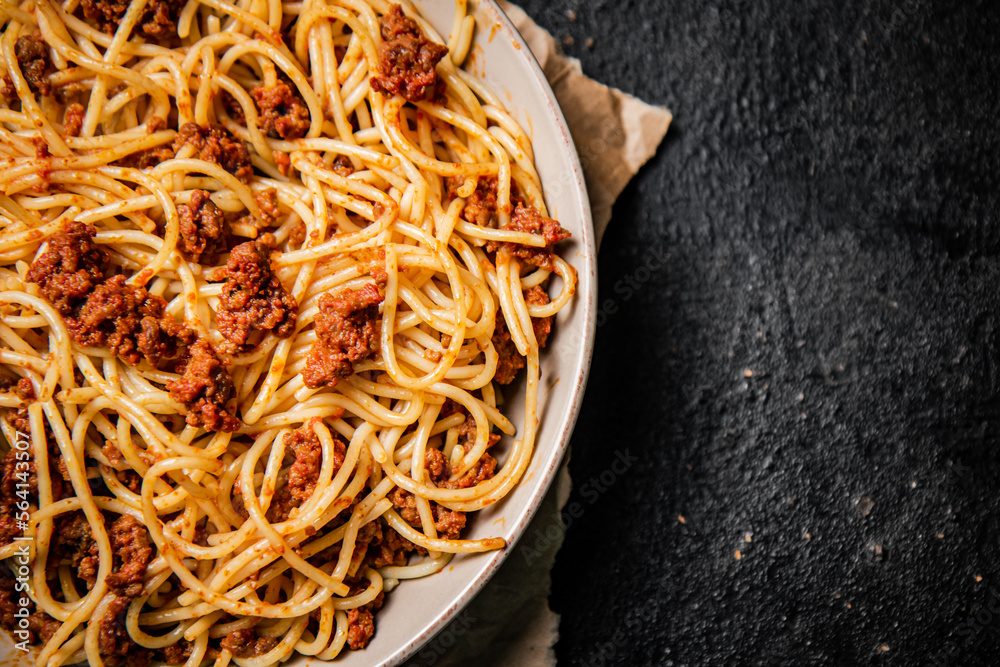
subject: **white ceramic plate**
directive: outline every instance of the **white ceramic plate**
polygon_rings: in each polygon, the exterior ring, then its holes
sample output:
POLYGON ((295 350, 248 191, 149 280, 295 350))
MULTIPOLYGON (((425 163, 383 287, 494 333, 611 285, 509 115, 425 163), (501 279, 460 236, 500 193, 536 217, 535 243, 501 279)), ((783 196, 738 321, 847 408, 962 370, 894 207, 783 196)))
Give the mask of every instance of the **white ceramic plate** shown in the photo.
MULTIPOLYGON (((413 655, 474 598, 514 548, 550 486, 567 447, 581 404, 593 350, 596 306, 596 248, 583 174, 568 128, 551 89, 530 50, 506 16, 492 0, 470 0, 470 12, 476 17, 477 29, 467 68, 484 79, 506 104, 533 141, 536 162, 550 214, 572 233, 572 239, 561 246, 561 254, 576 268, 579 278, 575 299, 559 315, 549 343, 541 358, 540 426, 533 460, 520 484, 503 501, 472 516, 466 538, 504 537, 509 547, 490 553, 456 557, 445 571, 425 579, 406 581, 386 596, 385 606, 376 616, 376 635, 364 651, 344 651, 334 664, 350 667, 399 664, 413 655)), ((448 36, 454 15, 454 0, 414 0, 417 7, 441 35, 448 36)), ((523 381, 508 388, 506 414, 516 425, 523 421, 523 381)), ((13 648, 8 632, 0 632, 0 666, 32 664, 13 648)), ((296 667, 316 667, 327 663, 302 656, 285 664, 296 667)))

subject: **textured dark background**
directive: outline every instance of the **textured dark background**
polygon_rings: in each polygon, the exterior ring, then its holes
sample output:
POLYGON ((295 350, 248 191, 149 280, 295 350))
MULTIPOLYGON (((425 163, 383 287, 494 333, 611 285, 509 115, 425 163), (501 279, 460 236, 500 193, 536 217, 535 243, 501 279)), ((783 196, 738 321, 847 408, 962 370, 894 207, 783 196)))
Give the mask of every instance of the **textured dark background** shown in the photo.
POLYGON ((522 6, 582 61, 585 74, 673 110, 676 120, 663 147, 620 199, 600 254, 601 325, 582 417, 572 443, 573 517, 554 572, 552 605, 561 615, 560 665, 996 665, 1000 659, 1000 453, 1000 370, 997 363, 1000 316, 1000 129, 1000 2, 806 0, 799 2, 525 0, 522 6), (625 451, 637 459, 623 476, 612 465, 625 451))

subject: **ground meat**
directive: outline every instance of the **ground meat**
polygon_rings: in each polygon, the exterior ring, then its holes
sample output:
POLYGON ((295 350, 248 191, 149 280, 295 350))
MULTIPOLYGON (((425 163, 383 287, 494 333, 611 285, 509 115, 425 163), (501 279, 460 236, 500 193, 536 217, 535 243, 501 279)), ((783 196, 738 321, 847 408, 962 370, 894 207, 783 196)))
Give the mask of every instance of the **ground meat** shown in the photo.
POLYGON ((346 178, 355 172, 354 166, 350 159, 344 155, 338 155, 334 160, 331 166, 332 170, 339 175, 346 178))
POLYGON ((49 238, 43 251, 35 258, 27 275, 27 280, 39 284, 43 296, 53 304, 59 313, 65 317, 73 314, 98 283, 102 283, 109 264, 107 256, 92 240, 97 233, 92 226, 77 222, 71 222, 60 232, 49 238))
POLYGON ((416 500, 413 494, 400 487, 396 487, 388 496, 393 503, 394 508, 407 523, 416 526, 421 526, 421 521, 416 506, 416 500))
POLYGON ((32 92, 46 96, 52 94, 52 87, 48 80, 49 76, 54 69, 49 54, 49 49, 40 32, 36 30, 30 34, 19 37, 15 45, 15 54, 20 70, 32 92))
POLYGON ((115 162, 116 165, 129 168, 140 169, 146 169, 154 167, 167 160, 174 158, 176 153, 174 147, 170 144, 163 144, 131 153, 121 158, 115 162))
POLYGON ((49 557, 50 568, 66 561, 76 571, 80 579, 85 582, 88 590, 92 589, 96 581, 99 564, 99 550, 93 537, 89 523, 81 510, 63 516, 57 521, 53 534, 49 557))
POLYGON ((138 352, 142 354, 149 364, 160 369, 172 369, 186 357, 190 348, 197 339, 197 333, 189 327, 178 322, 168 315, 164 315, 158 318, 146 317, 141 320, 140 325, 141 329, 137 336, 138 352))
MULTIPOLYGON (((287 451, 294 455, 294 460, 289 471, 287 483, 279 489, 271 503, 267 516, 274 523, 286 521, 292 508, 301 506, 312 494, 315 489, 322 463, 322 447, 319 439, 313 430, 311 424, 307 424, 287 435, 285 441, 287 451)), ((333 474, 336 475, 343 463, 346 453, 346 443, 334 434, 333 474)))
POLYGON ((384 248, 370 248, 352 253, 352 255, 360 264, 364 265, 366 271, 379 287, 384 288, 388 280, 388 274, 385 269, 385 253, 384 248))
MULTIPOLYGON (((458 539, 466 521, 465 513, 450 510, 432 501, 431 508, 435 523, 435 527, 441 539, 458 539)), ((403 519, 413 526, 419 528, 423 525, 416 505, 416 500, 413 494, 398 486, 389 496, 395 508, 403 519)), ((457 488, 449 485, 445 485, 449 488, 457 488)))
POLYGON ((35 146, 35 157, 40 160, 51 157, 50 148, 43 138, 38 137, 32 140, 35 146))
POLYGON ((29 598, 26 593, 16 590, 16 580, 5 567, 0 567, 0 626, 8 630, 13 630, 17 627, 18 619, 15 615, 20 609, 20 601, 23 596, 28 602, 26 609, 29 613, 28 620, 28 644, 46 643, 62 624, 44 612, 37 611, 34 601, 29 598))
POLYGON ((105 614, 101 620, 98 644, 100 655, 107 667, 146 667, 152 658, 152 652, 138 645, 129 637, 125 623, 125 617, 132 599, 128 597, 116 597, 110 603, 105 614))
POLYGON ((159 650, 159 654, 156 658, 168 665, 180 665, 186 662, 193 652, 193 643, 181 640, 176 643, 159 650))
MULTIPOLYGON (((378 552, 378 546, 383 541, 385 532, 388 528, 383 529, 382 522, 374 521, 360 527, 356 536, 353 555, 357 557, 362 556, 365 562, 371 562, 372 554, 378 552)), ((339 558, 342 545, 340 542, 336 542, 313 556, 310 560, 316 567, 321 567, 332 562, 336 562, 339 558)), ((349 595, 356 595, 367 588, 367 582, 363 585, 358 585, 361 579, 349 577, 345 581, 350 587, 349 595)), ((340 515, 331 526, 346 522, 353 510, 353 506, 340 515)), ((382 600, 378 600, 380 607, 382 600)))
MULTIPOLYGON (((286 439, 286 444, 294 451, 295 460, 290 469, 288 483, 293 497, 301 503, 308 499, 313 493, 318 477, 322 461, 322 449, 319 439, 310 427, 306 425, 290 434, 286 439)), ((339 468, 343 461, 345 452, 344 443, 338 438, 336 440, 338 461, 334 463, 335 470, 339 468)))
POLYGON ((371 77, 370 84, 375 91, 401 96, 412 102, 428 99, 435 94, 439 82, 435 66, 448 52, 447 47, 427 39, 415 21, 405 16, 400 6, 396 3, 380 20, 381 37, 384 41, 379 50, 378 74, 371 77))
POLYGON ((281 151, 273 151, 274 160, 280 174, 284 176, 288 176, 291 169, 291 161, 289 153, 281 151))
MULTIPOLYGON (((378 521, 373 521, 362 526, 358 531, 355 542, 355 554, 361 554, 366 552, 371 544, 379 542, 383 539, 383 533, 381 525, 378 521)), ((355 595, 363 591, 367 585, 359 586, 352 585, 349 595, 355 595)), ((350 584, 350 579, 345 582, 350 584)))
POLYGON ((454 511, 448 509, 441 506, 436 503, 432 503, 432 509, 435 521, 435 527, 438 534, 439 538, 445 539, 456 540, 460 538, 461 530, 466 526, 466 516, 464 512, 454 511))
POLYGON ((288 337, 294 332, 298 309, 297 303, 280 282, 271 265, 271 248, 259 240, 244 243, 234 248, 226 267, 227 279, 222 291, 216 315, 218 330, 228 342, 228 350, 234 352, 241 350, 245 344, 256 344, 255 335, 273 331, 278 337, 288 337))
POLYGON ((146 121, 146 129, 147 135, 154 134, 168 127, 167 122, 163 117, 153 116, 146 121))
MULTIPOLYGON (((177 35, 177 21, 181 8, 185 5, 185 0, 149 0, 137 24, 144 35, 160 40, 177 35)), ((97 28, 108 34, 114 34, 121 23, 130 3, 126 0, 82 0, 80 4, 84 17, 93 22, 97 28)))
MULTIPOLYGON (((541 318, 531 318, 533 331, 537 343, 539 348, 543 348, 547 345, 547 341, 552 328, 553 316, 541 318)), ((546 290, 541 285, 537 285, 523 292, 526 304, 531 305, 546 305, 550 303, 550 299, 546 290)))
POLYGON ((171 319, 172 324, 165 322, 164 310, 167 302, 160 297, 148 293, 144 288, 127 285, 125 276, 120 274, 96 286, 76 315, 66 318, 67 329, 78 344, 85 347, 105 347, 135 366, 144 357, 155 367, 158 362, 157 354, 164 354, 175 359, 183 351, 177 349, 177 345, 170 346, 169 342, 180 332, 182 325, 171 319))
POLYGON ((133 470, 131 468, 123 471, 116 471, 116 477, 126 488, 137 495, 141 493, 141 488, 143 477, 133 470))
POLYGON ((86 109, 82 104, 74 102, 68 105, 65 110, 64 117, 64 125, 63 135, 69 137, 74 137, 78 136, 82 128, 86 113, 86 109))
MULTIPOLYGON (((278 204, 277 191, 273 188, 267 188, 254 193, 254 199, 259 210, 259 216, 255 217, 251 212, 245 209, 241 214, 230 214, 227 218, 234 224, 241 224, 251 226, 258 230, 263 230, 279 226, 278 220, 283 214, 278 204)), ((256 237, 259 241, 272 248, 276 247, 272 234, 265 233, 256 237)))
MULTIPOLYGON (((22 378, 15 380, 4 375, 0 381, 0 391, 12 393, 24 406, 16 410, 9 410, 4 417, 14 430, 30 435, 31 427, 26 404, 36 400, 33 384, 29 378, 22 378)), ((50 438, 50 432, 46 424, 46 438, 50 438)))
MULTIPOLYGON (((336 542, 319 552, 309 559, 310 563, 318 567, 322 567, 324 565, 338 560, 342 545, 341 542, 336 542)), ((320 533, 321 537, 324 533, 320 533)))
MULTIPOLYGON (((477 462, 462 478, 452 481, 448 478, 452 472, 445 461, 441 481, 435 480, 439 487, 453 489, 467 488, 478 484, 494 476, 497 463, 496 459, 486 452, 477 462)), ((466 421, 458 427, 459 444, 466 453, 472 450, 478 433, 478 429, 475 419, 461 406, 449 400, 442 409, 441 416, 445 417, 455 413, 460 412, 467 415, 466 421)), ((490 432, 487 448, 493 447, 500 441, 500 435, 490 432)))
MULTIPOLYGON (((3 464, 2 482, 0 482, 0 503, 5 511, 17 503, 17 495, 18 485, 31 496, 36 497, 38 492, 37 474, 32 454, 33 450, 29 440, 28 450, 20 450, 12 448, 4 455, 3 464), (22 474, 18 476, 18 451, 22 451, 21 462, 25 464, 20 466, 22 474), (27 455, 27 460, 23 457, 27 455)), ((25 436, 30 439, 31 431, 18 429, 21 433, 17 437, 25 436)), ((24 409, 24 422, 27 423, 27 411, 24 409)))
POLYGON ((289 233, 289 243, 298 246, 302 245, 306 238, 307 229, 305 224, 303 221, 299 220, 292 228, 289 233))
MULTIPOLYGON (((518 351, 512 339, 505 318, 499 310, 496 314, 496 322, 492 341, 499 357, 497 369, 493 380, 502 386, 511 383, 526 364, 526 360, 518 351)), ((552 327, 553 317, 532 318, 532 326, 534 335, 539 348, 545 347, 552 327)), ((524 296, 526 303, 532 305, 544 305, 549 303, 548 294, 542 286, 536 286, 525 291, 524 296)))
POLYGON ((12 79, 9 74, 4 74, 0 79, 0 95, 9 101, 13 101, 18 100, 18 95, 12 79))
POLYGON ((510 384, 516 377, 519 371, 525 367, 526 363, 525 357, 520 355, 512 339, 502 312, 497 311, 495 327, 492 341, 499 358, 497 369, 493 380, 502 385, 510 384))
POLYGON ((506 247, 512 256, 530 264, 552 271, 554 267, 552 246, 557 243, 570 237, 570 232, 562 228, 556 220, 541 215, 539 211, 533 207, 518 205, 508 224, 504 225, 502 229, 512 231, 523 232, 543 236, 546 245, 542 247, 526 246, 518 243, 496 242, 488 242, 487 248, 490 252, 494 252, 501 247, 506 247))
POLYGON ((284 81, 279 80, 272 87, 258 86, 252 89, 251 93, 259 112, 259 126, 263 132, 273 138, 288 140, 304 137, 312 124, 308 107, 294 88, 284 81))
MULTIPOLYGON (((280 523, 288 520, 292 509, 299 506, 299 502, 293 497, 291 488, 286 483, 276 491, 269 505, 265 514, 268 521, 273 524, 280 523)), ((234 509, 242 516, 249 516, 242 502, 242 496, 240 496, 239 508, 234 501, 234 509)))
MULTIPOLYGON (((496 213, 497 209, 497 177, 479 177, 477 181, 477 186, 473 193, 467 197, 461 215, 463 219, 470 223, 485 227, 497 227, 496 213)), ((457 196, 457 191, 465 181, 465 177, 449 177, 447 181, 448 197, 452 199, 457 196)))
MULTIPOLYGON (((16 489, 15 467, 16 463, 15 455, 12 450, 4 457, 3 466, 3 491, 0 495, 0 545, 6 545, 12 543, 16 537, 22 536, 23 530, 16 517, 19 513, 16 504, 19 500, 15 493, 11 493, 7 489, 16 489)), ((33 461, 27 472, 35 480, 35 471, 33 461)))
POLYGON ((149 0, 144 14, 140 22, 140 27, 147 36, 161 39, 177 35, 177 19, 181 9, 185 4, 186 0, 149 0))
POLYGON ((42 293, 56 308, 65 319, 68 331, 79 345, 87 347, 104 347, 133 365, 144 359, 155 368, 168 369, 184 358, 197 337, 196 332, 165 313, 166 300, 150 294, 143 288, 128 284, 125 276, 121 274, 105 279, 110 264, 104 251, 93 242, 94 228, 71 222, 65 229, 51 237, 42 253, 37 256, 28 272, 27 279, 40 285, 42 293))
MULTIPOLYGON (((154 167, 167 160, 173 159, 178 148, 175 137, 175 143, 162 143, 158 145, 131 153, 117 160, 114 164, 125 167, 139 169, 146 169, 154 167)), ((167 127, 165 120, 159 117, 155 117, 147 122, 147 134, 153 134, 167 127)))
POLYGON ((348 634, 347 643, 350 649, 355 650, 363 649, 368 646, 374 634, 374 617, 371 611, 364 608, 348 610, 348 634))
POLYGON ((120 465, 125 460, 120 450, 115 442, 108 439, 100 449, 103 455, 111 466, 115 467, 120 465))
POLYGON ((254 198, 261 212, 260 228, 274 227, 282 214, 278 205, 277 194, 275 188, 267 188, 255 194, 254 198))
MULTIPOLYGON (((353 577, 349 576, 344 578, 344 583, 348 585, 349 589, 348 596, 351 597, 358 595, 366 591, 370 586, 370 581, 359 575, 353 577)), ((384 591, 379 593, 373 600, 363 605, 362 609, 366 609, 374 613, 381 609, 384 604, 385 595, 384 591)), ((382 531, 380 522, 373 522, 365 526, 375 528, 374 533, 381 539, 382 531)), ((360 534, 365 528, 359 531, 359 540, 361 539, 360 534)))
POLYGON ((208 546, 207 538, 208 536, 208 520, 206 519, 196 524, 194 533, 191 539, 191 543, 201 546, 208 546))
POLYGON ((123 515, 112 524, 109 534, 116 565, 113 572, 106 577, 107 586, 119 595, 130 598, 141 596, 146 571, 153 552, 146 529, 141 523, 129 515, 123 515))
POLYGON ((23 534, 22 526, 16 521, 19 515, 26 519, 28 511, 37 506, 37 473, 33 459, 26 460, 27 468, 22 465, 19 472, 18 466, 17 451, 12 449, 3 457, 2 474, 2 485, 0 485, 0 545, 10 544, 17 537, 23 534), (29 495, 29 499, 22 499, 17 494, 19 483, 28 485, 20 489, 29 495), (18 502, 30 502, 28 509, 22 512, 18 507, 18 502))
POLYGON ((226 91, 221 91, 219 99, 223 108, 230 117, 240 125, 246 126, 246 118, 242 107, 238 101, 231 94, 226 91))
MULTIPOLYGON (((23 533, 17 518, 24 513, 34 511, 38 504, 38 479, 33 445, 29 444, 27 450, 10 449, 3 457, 0 467, 2 474, 0 478, 0 544, 8 544, 23 533), (24 501, 28 503, 28 510, 22 510, 24 501), (18 456, 19 451, 26 452, 27 458, 22 454, 18 456)), ((46 422, 43 433, 49 466, 50 489, 54 501, 59 501, 65 496, 64 481, 68 479, 68 472, 58 447, 46 422)), ((30 440, 33 434, 27 407, 7 411, 3 418, 14 431, 18 441, 30 440)), ((7 376, 1 376, 0 381, 0 391, 13 393, 23 404, 36 399, 30 378, 22 378, 16 382, 7 376)))
POLYGON ((195 149, 194 158, 217 164, 244 183, 248 183, 253 176, 253 167, 246 143, 236 138, 220 125, 200 126, 192 121, 181 126, 172 148, 176 154, 184 145, 192 145, 195 149))
POLYGON ((85 17, 94 22, 99 29, 109 34, 114 34, 122 20, 129 4, 128 0, 82 0, 80 5, 85 17))
POLYGON ((335 296, 324 294, 319 301, 319 310, 315 322, 317 339, 310 351, 303 372, 303 380, 307 387, 335 386, 340 379, 350 376, 353 372, 353 364, 370 357, 378 351, 380 330, 377 325, 378 305, 384 300, 384 296, 375 284, 369 284, 358 290, 346 290, 335 296))
POLYGON ((21 433, 30 435, 31 431, 29 416, 26 408, 21 408, 17 410, 9 410, 5 416, 6 421, 10 424, 13 429, 21 433))
POLYGON ((381 538, 370 543, 368 548, 367 563, 374 568, 381 568, 389 565, 400 566, 405 565, 407 561, 407 556, 410 552, 417 551, 418 547, 401 536, 392 528, 384 525, 381 538))
POLYGON ((0 378, 0 391, 5 392, 12 392, 18 400, 25 402, 32 401, 37 398, 35 394, 33 385, 30 379, 26 377, 17 379, 3 374, 0 378))
POLYGON ((209 431, 231 432, 240 428, 241 422, 233 413, 227 410, 227 406, 234 393, 234 387, 230 376, 209 343, 204 339, 200 339, 188 349, 188 356, 177 369, 183 374, 179 379, 167 383, 167 388, 172 398, 184 404, 188 410, 186 423, 191 426, 204 428, 209 431))
MULTIPOLYGON (((233 508, 236 513, 244 519, 249 519, 249 514, 245 507, 240 486, 237 484, 233 489, 233 496, 231 502, 233 508)), ((272 508, 274 505, 275 500, 272 500, 272 508)), ((273 524, 278 521, 272 521, 273 524)), ((279 494, 282 492, 279 489, 279 494)))
MULTIPOLYGON (((468 445, 467 452, 477 437, 478 428, 475 420, 470 414, 464 423, 458 427, 458 435, 463 446, 468 445)), ((500 436, 492 432, 489 436, 488 448, 493 446, 500 440, 500 436)))
MULTIPOLYGON (((4 455, 0 468, 3 474, 0 480, 0 544, 8 544, 23 533, 17 518, 25 513, 34 511, 38 504, 38 479, 33 446, 29 444, 25 459, 23 453, 18 459, 18 450, 13 448, 4 455), (22 510, 24 501, 28 503, 28 510, 22 510)), ((49 466, 50 488, 54 502, 65 496, 64 479, 69 476, 55 440, 47 424, 43 436, 45 440, 49 466)), ((8 410, 4 418, 15 432, 18 440, 31 439, 32 433, 27 407, 14 410, 8 410)), ((13 388, 13 392, 21 402, 34 401, 35 397, 31 381, 25 377, 15 383, 4 376, 2 383, 4 391, 13 388)))
POLYGON ((44 611, 35 611, 29 617, 29 631, 38 640, 33 640, 29 638, 29 643, 36 641, 40 644, 46 644, 62 625, 62 622, 52 617, 44 611))
POLYGON ((270 637, 258 637, 256 629, 250 628, 242 630, 237 630, 227 635, 221 642, 221 649, 227 649, 236 658, 255 658, 264 655, 273 649, 279 643, 278 639, 270 637))
MULTIPOLYGON (((445 481, 441 486, 445 488, 454 489, 468 488, 476 485, 493 477, 495 473, 497 462, 493 456, 485 452, 482 457, 477 462, 467 473, 457 480, 453 481, 445 481)), ((491 435, 491 444, 499 440, 499 436, 491 435)), ((464 446, 467 452, 471 449, 471 445, 468 444, 464 446)))
POLYGON ((190 261, 211 265, 216 263, 220 254, 226 250, 230 229, 224 214, 211 200, 209 192, 204 190, 194 190, 189 203, 180 205, 177 208, 180 220, 181 254, 190 261))
POLYGON ((431 447, 427 447, 425 454, 425 468, 430 479, 436 484, 440 485, 450 474, 450 465, 442 452, 438 449, 431 447))

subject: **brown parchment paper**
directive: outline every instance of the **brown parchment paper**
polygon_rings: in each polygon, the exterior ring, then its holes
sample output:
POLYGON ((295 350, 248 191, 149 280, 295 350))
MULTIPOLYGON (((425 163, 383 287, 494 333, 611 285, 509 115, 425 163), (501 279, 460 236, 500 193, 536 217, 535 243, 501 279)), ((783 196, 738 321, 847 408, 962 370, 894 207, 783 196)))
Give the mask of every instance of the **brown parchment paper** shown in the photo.
MULTIPOLYGON (((566 531, 560 513, 569 496, 571 485, 567 456, 554 483, 520 542, 485 588, 455 620, 405 664, 409 667, 455 667, 474 664, 480 667, 511 665, 535 667, 555 665, 554 645, 558 637, 559 617, 547 606, 551 583, 551 568, 566 531)), ((536 24, 520 7, 501 0, 497 3, 506 12, 538 60, 557 97, 574 140, 584 170, 598 245, 611 219, 612 205, 639 168, 655 153, 673 118, 670 112, 585 77, 578 60, 563 56, 553 36, 536 24)))

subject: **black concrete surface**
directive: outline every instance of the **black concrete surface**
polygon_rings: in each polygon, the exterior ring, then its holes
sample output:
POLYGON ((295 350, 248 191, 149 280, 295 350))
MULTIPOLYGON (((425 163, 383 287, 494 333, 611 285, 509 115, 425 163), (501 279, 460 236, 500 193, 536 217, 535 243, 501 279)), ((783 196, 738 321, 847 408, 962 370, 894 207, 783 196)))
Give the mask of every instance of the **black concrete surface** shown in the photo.
POLYGON ((600 255, 600 298, 605 305, 583 415, 572 443, 573 520, 554 572, 552 607, 562 615, 559 665, 1000 665, 1000 365, 1000 130, 1000 2, 805 0, 798 2, 525 0, 527 12, 560 38, 590 76, 672 109, 677 119, 662 149, 622 196, 600 255), (622 475, 613 463, 624 452, 636 459, 622 475))

